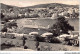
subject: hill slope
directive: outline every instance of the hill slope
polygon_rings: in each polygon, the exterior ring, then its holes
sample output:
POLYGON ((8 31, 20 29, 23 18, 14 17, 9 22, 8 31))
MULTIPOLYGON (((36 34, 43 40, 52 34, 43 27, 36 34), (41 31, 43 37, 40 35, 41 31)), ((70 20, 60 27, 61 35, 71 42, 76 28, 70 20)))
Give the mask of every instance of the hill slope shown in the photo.
POLYGON ((18 8, 17 6, 5 5, 7 4, 0 3, 1 7, 1 9, 6 9, 15 8, 13 7, 18 8))
POLYGON ((1 8, 2 9, 4 9, 15 8, 13 7, 18 8, 41 8, 54 7, 58 7, 56 6, 61 7, 72 7, 79 8, 79 5, 69 5, 57 3, 55 3, 43 4, 36 5, 27 7, 20 7, 8 5, 1 3, 0 2, 1 8))
POLYGON ((50 3, 48 4, 41 4, 32 6, 26 7, 29 8, 42 8, 53 7, 59 6, 60 7, 72 7, 79 8, 79 6, 77 5, 70 5, 57 3, 50 3))

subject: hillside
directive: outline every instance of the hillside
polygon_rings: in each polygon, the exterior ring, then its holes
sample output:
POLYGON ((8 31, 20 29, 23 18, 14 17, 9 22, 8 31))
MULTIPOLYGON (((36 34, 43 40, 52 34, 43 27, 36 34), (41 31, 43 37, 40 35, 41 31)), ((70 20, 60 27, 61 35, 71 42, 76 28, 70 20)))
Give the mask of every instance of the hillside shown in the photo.
POLYGON ((1 9, 6 9, 15 8, 13 7, 17 8, 17 6, 5 5, 7 4, 0 3, 1 7, 1 9))
POLYGON ((0 2, 1 8, 2 9, 4 9, 15 8, 13 7, 18 8, 42 8, 53 7, 57 7, 55 6, 62 7, 72 7, 79 8, 79 6, 77 5, 69 5, 56 3, 43 4, 36 5, 27 7, 20 7, 8 5, 1 3, 0 2))
POLYGON ((51 3, 47 4, 41 4, 32 6, 26 7, 23 8, 42 8, 53 7, 57 7, 55 6, 62 7, 72 7, 79 8, 78 5, 70 5, 57 3, 51 3))
MULTIPOLYGON (((76 18, 78 18, 79 15, 78 10, 79 10, 79 6, 78 5, 66 5, 66 4, 60 4, 60 3, 39 4, 39 5, 29 6, 29 7, 16 7, 16 6, 11 6, 11 5, 8 5, 1 3, 1 11, 2 13, 5 13, 5 16, 7 19, 17 19, 17 18, 38 18, 39 17, 39 18, 47 18, 47 17, 52 17, 53 13, 55 16, 56 14, 54 14, 54 13, 61 13, 71 9, 70 8, 74 8, 77 14, 75 14, 75 16, 77 16, 76 18), (20 13, 21 15, 19 15, 20 13), (76 10, 77 9, 77 10, 76 10), (26 15, 25 14, 26 14, 26 15)), ((66 13, 65 14, 67 15, 66 13)), ((74 16, 71 16, 74 17, 74 16)), ((69 11, 70 12, 70 11, 69 11)), ((74 14, 73 15, 74 15, 74 14)), ((4 19, 5 19, 5 18, 4 19)))

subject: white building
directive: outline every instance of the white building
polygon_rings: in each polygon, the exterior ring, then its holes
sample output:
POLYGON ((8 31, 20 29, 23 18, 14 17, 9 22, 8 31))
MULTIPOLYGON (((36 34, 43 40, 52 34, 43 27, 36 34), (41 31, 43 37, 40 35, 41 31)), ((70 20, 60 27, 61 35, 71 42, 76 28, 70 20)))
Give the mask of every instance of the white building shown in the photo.
POLYGON ((54 13, 51 18, 51 19, 55 19, 59 17, 58 13, 54 13))

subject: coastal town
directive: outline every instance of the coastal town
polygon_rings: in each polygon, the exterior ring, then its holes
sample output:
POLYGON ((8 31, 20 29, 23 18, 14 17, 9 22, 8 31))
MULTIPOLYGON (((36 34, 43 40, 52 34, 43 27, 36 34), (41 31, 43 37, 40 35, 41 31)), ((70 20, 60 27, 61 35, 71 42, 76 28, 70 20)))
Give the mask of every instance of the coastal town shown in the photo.
POLYGON ((20 7, 12 6, 4 4, 1 3, 1 14, 0 12, 1 18, 1 25, 0 23, 1 29, 0 34, 1 40, 1 44, 0 42, 1 48, 1 50, 9 50, 9 48, 17 48, 17 49, 17 50, 21 50, 20 49, 18 49, 19 48, 21 48, 22 51, 23 50, 27 51, 27 49, 29 49, 35 51, 72 51, 76 50, 76 52, 79 48, 79 7, 76 5, 70 5, 62 4, 54 3, 48 4, 44 4, 41 6, 39 5, 27 7, 20 7), (68 48, 71 47, 73 48, 68 48), (58 48, 55 48, 56 47, 58 48))

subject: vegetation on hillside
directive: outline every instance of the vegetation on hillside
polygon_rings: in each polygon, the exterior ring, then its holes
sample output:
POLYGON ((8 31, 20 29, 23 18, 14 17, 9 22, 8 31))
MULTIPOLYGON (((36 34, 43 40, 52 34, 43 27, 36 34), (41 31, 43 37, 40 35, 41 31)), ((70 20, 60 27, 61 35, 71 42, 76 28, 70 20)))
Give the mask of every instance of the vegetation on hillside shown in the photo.
POLYGON ((40 4, 40 5, 31 6, 31 7, 16 7, 16 6, 10 6, 10 5, 6 5, 1 3, 1 13, 0 14, 3 14, 4 17, 3 18, 4 18, 4 20, 8 20, 8 19, 20 19, 20 18, 46 18, 46 17, 52 17, 55 14, 56 15, 56 14, 61 14, 65 16, 65 13, 67 13, 67 16, 66 16, 67 18, 75 18, 75 17, 78 18, 79 15, 78 10, 79 8, 78 5, 66 5, 66 4, 51 3, 51 4, 40 4), (69 10, 71 9, 76 9, 76 12, 75 11, 74 12, 72 11, 72 13, 68 13, 69 10), (66 12, 65 11, 66 11, 66 12), (65 12, 65 13, 64 12, 65 12), (75 12, 75 13, 74 13, 75 12))

